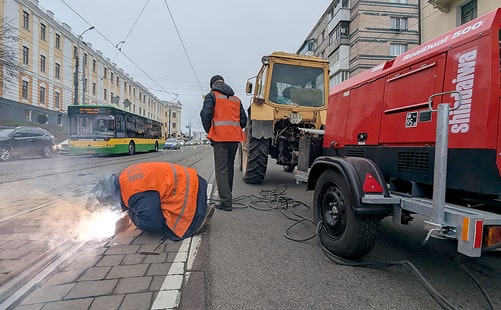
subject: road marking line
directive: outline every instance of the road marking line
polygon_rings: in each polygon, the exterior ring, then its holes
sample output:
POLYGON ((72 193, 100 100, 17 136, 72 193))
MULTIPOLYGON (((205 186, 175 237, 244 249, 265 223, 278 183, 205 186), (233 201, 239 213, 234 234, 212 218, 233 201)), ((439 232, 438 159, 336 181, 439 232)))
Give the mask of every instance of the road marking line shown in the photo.
MULTIPOLYGON (((183 283, 183 278, 186 271, 191 270, 201 242, 201 235, 195 235, 182 241, 177 253, 171 266, 154 301, 151 310, 164 309, 171 309, 179 307, 181 296, 181 290, 183 283), (186 270, 185 267, 185 262, 186 264, 186 270)), ((212 184, 208 184, 207 193, 210 198, 212 191, 212 184)), ((187 283, 189 276, 189 272, 187 272, 185 280, 187 283)))

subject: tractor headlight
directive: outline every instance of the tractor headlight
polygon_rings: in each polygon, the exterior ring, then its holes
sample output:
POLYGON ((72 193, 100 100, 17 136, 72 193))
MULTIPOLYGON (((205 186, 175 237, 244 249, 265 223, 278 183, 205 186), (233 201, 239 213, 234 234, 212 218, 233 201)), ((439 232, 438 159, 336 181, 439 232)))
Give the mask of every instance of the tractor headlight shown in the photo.
POLYGON ((302 120, 302 115, 300 113, 296 113, 292 112, 288 115, 289 120, 291 124, 299 124, 302 120))

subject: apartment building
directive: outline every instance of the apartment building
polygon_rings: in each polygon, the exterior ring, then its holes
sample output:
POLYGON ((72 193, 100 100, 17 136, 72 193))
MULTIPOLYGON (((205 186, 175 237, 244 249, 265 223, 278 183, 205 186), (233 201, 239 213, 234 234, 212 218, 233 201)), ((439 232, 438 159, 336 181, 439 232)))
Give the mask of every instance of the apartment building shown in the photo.
POLYGON ((501 0, 420 0, 421 35, 421 41, 425 42, 434 38, 454 28, 501 6, 501 0))
POLYGON ((164 123, 163 132, 173 132, 171 126, 175 126, 181 118, 181 104, 160 100, 147 89, 114 63, 101 52, 93 48, 91 43, 85 41, 85 34, 94 28, 78 29, 77 34, 68 24, 57 21, 53 13, 40 7, 37 0, 2 0, 0 4, 0 12, 3 22, 7 22, 14 28, 18 41, 13 43, 3 40, 3 46, 13 51, 17 55, 18 73, 15 79, 4 76, 0 94, 0 124, 27 124, 40 125, 41 120, 48 120, 43 124, 49 128, 57 126, 66 128, 67 105, 78 104, 105 105, 114 106, 164 123), (174 121, 168 118, 175 114, 174 121))
POLYGON ((297 52, 300 54, 316 55, 330 61, 330 86, 335 85, 361 72, 373 67, 414 47, 419 44, 419 0, 333 0, 297 52))

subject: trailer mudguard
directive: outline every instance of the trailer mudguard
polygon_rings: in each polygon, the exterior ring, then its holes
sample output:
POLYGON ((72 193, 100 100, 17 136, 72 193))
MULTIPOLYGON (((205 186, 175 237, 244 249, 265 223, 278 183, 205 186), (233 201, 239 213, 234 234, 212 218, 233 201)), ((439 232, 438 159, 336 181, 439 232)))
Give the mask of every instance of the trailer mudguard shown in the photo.
POLYGON ((323 156, 316 159, 313 163, 308 175, 307 190, 313 190, 322 172, 329 169, 338 171, 345 179, 348 185, 349 190, 354 202, 352 208, 356 214, 362 215, 387 216, 393 211, 393 205, 386 203, 363 203, 361 198, 366 197, 363 191, 363 183, 366 177, 367 173, 371 174, 383 188, 383 193, 375 194, 383 199, 390 197, 384 178, 374 162, 369 159, 361 157, 349 157, 323 156))

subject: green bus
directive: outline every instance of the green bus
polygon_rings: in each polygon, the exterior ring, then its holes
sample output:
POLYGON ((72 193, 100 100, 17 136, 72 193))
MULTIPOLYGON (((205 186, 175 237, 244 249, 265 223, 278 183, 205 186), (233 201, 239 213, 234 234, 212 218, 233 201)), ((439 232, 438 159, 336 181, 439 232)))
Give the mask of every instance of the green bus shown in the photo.
POLYGON ((110 106, 82 105, 68 106, 68 123, 69 135, 68 144, 70 154, 78 155, 85 154, 127 154, 132 155, 137 152, 158 151, 160 145, 164 144, 161 127, 162 123, 139 115, 110 106))

